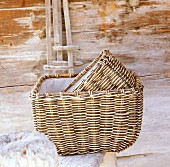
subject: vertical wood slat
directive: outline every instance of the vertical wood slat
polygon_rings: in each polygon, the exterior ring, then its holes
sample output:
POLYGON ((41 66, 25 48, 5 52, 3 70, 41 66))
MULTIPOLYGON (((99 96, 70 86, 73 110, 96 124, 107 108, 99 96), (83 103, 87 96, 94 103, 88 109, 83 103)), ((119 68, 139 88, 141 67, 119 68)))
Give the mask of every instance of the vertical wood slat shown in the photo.
MULTIPOLYGON (((61 4, 61 0, 52 0, 52 4, 53 16, 53 22, 54 38, 54 46, 62 46, 62 17, 61 4)), ((57 51, 57 60, 61 61, 62 59, 63 61, 63 56, 62 51, 57 51)))
MULTIPOLYGON (((63 8, 64 12, 65 26, 66 31, 67 45, 72 45, 72 40, 71 29, 70 22, 69 11, 68 0, 63 0, 63 8)), ((68 55, 68 66, 71 67, 73 67, 73 52, 70 50, 67 51, 68 55)), ((71 68, 69 71, 70 74, 74 73, 73 68, 71 68)))
POLYGON ((46 38, 47 42, 47 64, 51 64, 52 62, 52 51, 51 36, 51 4, 50 0, 46 0, 45 2, 46 10, 46 34, 47 38, 46 36, 47 40, 46 38))

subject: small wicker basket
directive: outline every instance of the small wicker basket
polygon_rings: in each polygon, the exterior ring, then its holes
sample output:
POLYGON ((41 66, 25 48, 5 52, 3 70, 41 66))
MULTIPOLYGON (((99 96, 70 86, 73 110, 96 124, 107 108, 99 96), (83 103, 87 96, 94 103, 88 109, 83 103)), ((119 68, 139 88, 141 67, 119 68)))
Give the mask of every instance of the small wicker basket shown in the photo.
POLYGON ((102 151, 108 151, 119 152, 131 146, 136 140, 141 129, 143 109, 143 86, 140 81, 139 77, 132 72, 128 70, 107 51, 105 51, 97 58, 81 73, 77 77, 69 75, 53 75, 44 76, 39 79, 31 92, 32 104, 32 108, 34 119, 34 125, 37 130, 47 135, 56 145, 59 155, 94 153, 102 151))
POLYGON ((100 55, 99 57, 98 57, 78 75, 77 76, 72 83, 70 83, 68 87, 66 87, 64 91, 68 92, 75 91, 90 91, 88 90, 94 91, 122 89, 130 88, 134 88, 136 83, 136 75, 135 73, 131 71, 126 69, 108 50, 104 50, 100 55))

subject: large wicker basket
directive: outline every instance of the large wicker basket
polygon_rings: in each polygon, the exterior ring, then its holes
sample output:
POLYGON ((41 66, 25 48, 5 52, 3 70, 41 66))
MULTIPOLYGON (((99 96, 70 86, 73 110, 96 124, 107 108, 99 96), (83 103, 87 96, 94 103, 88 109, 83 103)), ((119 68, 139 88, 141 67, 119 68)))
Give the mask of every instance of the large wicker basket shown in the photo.
POLYGON ((143 87, 138 76, 136 76, 133 72, 129 71, 108 52, 103 52, 99 57, 95 59, 93 63, 75 78, 73 76, 59 75, 50 75, 41 77, 36 84, 31 92, 33 116, 34 116, 34 125, 37 130, 47 135, 55 144, 60 155, 76 154, 93 153, 103 151, 108 151, 119 152, 131 146, 136 140, 139 134, 141 127, 143 108, 143 87), (94 77, 95 83, 89 85, 93 86, 86 86, 94 75, 90 75, 95 71, 100 80, 104 84, 100 84, 94 77), (112 80, 100 77, 99 76, 100 73, 105 76, 109 75, 112 80), (96 70, 99 65, 102 70, 98 73, 96 70), (66 87, 65 91, 74 90, 74 92, 63 92, 66 87), (109 89, 106 88, 111 84, 109 89), (87 92, 86 89, 92 90, 87 92), (84 79, 83 76, 87 76, 84 79), (114 79, 115 76, 118 79, 114 79))

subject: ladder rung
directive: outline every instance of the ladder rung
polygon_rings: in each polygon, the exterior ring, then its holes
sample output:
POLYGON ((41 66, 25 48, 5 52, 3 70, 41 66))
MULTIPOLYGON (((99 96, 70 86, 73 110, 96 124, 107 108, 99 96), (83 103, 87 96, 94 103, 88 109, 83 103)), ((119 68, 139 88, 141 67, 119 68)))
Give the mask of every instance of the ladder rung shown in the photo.
POLYGON ((69 50, 77 50, 81 49, 77 46, 71 45, 67 45, 69 46, 53 46, 53 50, 56 51, 69 50))
MULTIPOLYGON (((68 61, 53 61, 52 63, 53 65, 66 66, 68 65, 68 61)), ((84 63, 80 61, 75 61, 73 62, 74 66, 76 66, 83 65, 84 63)))
POLYGON ((68 70, 72 68, 68 66, 61 66, 49 65, 45 65, 43 66, 44 70, 68 70))

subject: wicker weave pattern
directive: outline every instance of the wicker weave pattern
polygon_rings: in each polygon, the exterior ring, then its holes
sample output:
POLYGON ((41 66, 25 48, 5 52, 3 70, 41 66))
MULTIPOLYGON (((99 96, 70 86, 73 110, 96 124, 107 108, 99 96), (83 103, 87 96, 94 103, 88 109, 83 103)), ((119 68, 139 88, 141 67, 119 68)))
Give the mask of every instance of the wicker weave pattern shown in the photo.
POLYGON ((40 78, 31 93, 33 114, 34 118, 34 125, 37 130, 46 134, 56 145, 58 151, 60 155, 92 153, 102 151, 110 151, 119 152, 131 146, 136 140, 139 134, 141 127, 143 108, 143 87, 138 77, 133 75, 135 87, 131 89, 103 91, 69 92, 39 94, 39 89, 43 82, 48 79, 64 77, 59 75, 53 76, 49 75, 40 78))
POLYGON ((108 51, 103 51, 101 55, 94 60, 88 67, 83 70, 65 90, 65 92, 56 92, 40 94, 39 92, 43 82, 49 79, 55 79, 63 77, 66 79, 73 76, 61 75, 49 75, 40 78, 31 92, 32 104, 32 108, 34 119, 34 125, 37 130, 46 134, 56 145, 58 151, 60 155, 74 154, 95 153, 93 152, 108 151, 119 152, 131 146, 136 140, 141 129, 143 109, 143 87, 138 76, 133 72, 127 69, 108 51), (67 92, 70 88, 74 88, 72 92, 67 92), (81 80, 84 75, 86 78, 81 80))
POLYGON ((100 56, 95 59, 94 60, 91 64, 80 73, 74 80, 65 90, 66 91, 68 91, 71 87, 75 85, 75 83, 79 81, 92 67, 97 64, 96 68, 95 69, 91 71, 90 75, 80 83, 79 84, 73 91, 90 91, 88 90, 95 91, 120 89, 133 88, 134 88, 135 80, 135 75, 132 71, 128 70, 108 51, 106 50, 102 52, 100 56))

